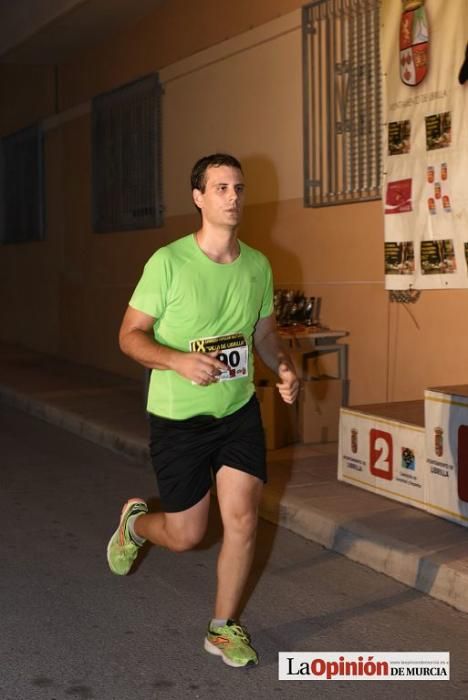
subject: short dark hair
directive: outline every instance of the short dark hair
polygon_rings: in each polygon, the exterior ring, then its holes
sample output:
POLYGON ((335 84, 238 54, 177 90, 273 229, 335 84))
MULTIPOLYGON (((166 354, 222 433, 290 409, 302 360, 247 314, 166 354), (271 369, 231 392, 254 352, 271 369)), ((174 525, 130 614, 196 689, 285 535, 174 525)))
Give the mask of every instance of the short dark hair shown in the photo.
POLYGON ((206 182, 206 172, 209 167, 215 167, 226 166, 238 169, 242 173, 242 167, 239 161, 234 156, 223 153, 216 153, 200 158, 195 164, 191 173, 191 190, 197 189, 204 193, 206 182))

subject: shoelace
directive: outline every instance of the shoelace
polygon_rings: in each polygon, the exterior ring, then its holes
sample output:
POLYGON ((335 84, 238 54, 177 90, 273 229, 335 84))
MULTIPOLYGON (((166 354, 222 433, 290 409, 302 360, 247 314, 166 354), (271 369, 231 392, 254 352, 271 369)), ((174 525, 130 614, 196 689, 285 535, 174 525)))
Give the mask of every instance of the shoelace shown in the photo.
POLYGON ((232 624, 234 625, 229 625, 229 629, 237 636, 241 638, 241 640, 247 643, 250 643, 250 636, 245 628, 238 624, 232 624))

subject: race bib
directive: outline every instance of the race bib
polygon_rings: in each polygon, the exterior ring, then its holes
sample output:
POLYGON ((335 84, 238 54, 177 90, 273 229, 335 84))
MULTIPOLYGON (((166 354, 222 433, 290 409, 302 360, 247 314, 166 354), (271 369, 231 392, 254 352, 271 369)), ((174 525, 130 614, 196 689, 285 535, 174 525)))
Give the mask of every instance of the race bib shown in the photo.
POLYGON ((227 365, 228 369, 220 374, 218 378, 219 381, 225 381, 242 378, 248 376, 248 346, 246 340, 242 334, 231 334, 221 336, 205 338, 190 341, 190 350, 193 352, 201 352, 208 353, 217 352, 217 359, 227 365))

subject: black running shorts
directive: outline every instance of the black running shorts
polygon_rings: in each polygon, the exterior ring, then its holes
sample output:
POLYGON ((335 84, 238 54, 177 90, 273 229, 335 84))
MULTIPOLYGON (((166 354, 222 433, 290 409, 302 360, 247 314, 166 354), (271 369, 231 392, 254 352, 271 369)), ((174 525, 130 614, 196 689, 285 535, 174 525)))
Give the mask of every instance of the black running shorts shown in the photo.
POLYGON ((200 501, 210 489, 213 475, 224 465, 232 467, 257 477, 266 483, 266 458, 264 433, 257 399, 255 395, 246 404, 234 413, 222 418, 217 418, 207 415, 201 415, 182 420, 169 419, 150 414, 150 450, 152 463, 156 473, 162 506, 165 512, 178 512, 188 509, 200 501))

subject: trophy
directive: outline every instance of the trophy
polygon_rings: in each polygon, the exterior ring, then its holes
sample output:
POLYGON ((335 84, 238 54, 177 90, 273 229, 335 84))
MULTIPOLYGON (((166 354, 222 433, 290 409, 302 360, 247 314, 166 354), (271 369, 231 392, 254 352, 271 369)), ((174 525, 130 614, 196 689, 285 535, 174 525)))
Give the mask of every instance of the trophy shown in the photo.
POLYGON ((304 325, 308 327, 320 325, 319 319, 321 299, 317 297, 306 297, 303 292, 292 290, 276 289, 274 293, 274 306, 276 319, 279 326, 291 326, 304 325))

